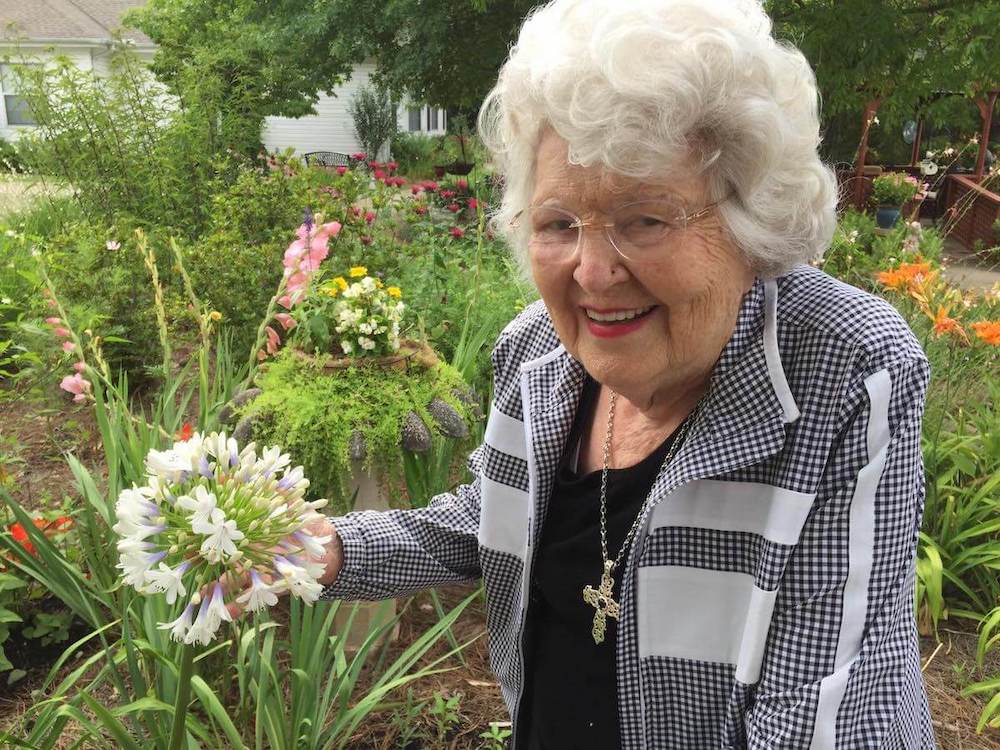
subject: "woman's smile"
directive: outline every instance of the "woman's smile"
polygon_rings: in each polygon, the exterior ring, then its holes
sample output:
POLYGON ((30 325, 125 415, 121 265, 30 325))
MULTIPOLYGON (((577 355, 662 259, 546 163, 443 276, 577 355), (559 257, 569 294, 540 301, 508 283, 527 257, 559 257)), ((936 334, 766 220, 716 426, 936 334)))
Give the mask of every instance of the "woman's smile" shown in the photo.
POLYGON ((586 319, 587 327, 595 337, 604 338, 619 337, 636 331, 644 326, 651 317, 659 310, 659 306, 654 305, 637 308, 625 308, 609 311, 599 311, 594 308, 583 308, 583 313, 586 319))

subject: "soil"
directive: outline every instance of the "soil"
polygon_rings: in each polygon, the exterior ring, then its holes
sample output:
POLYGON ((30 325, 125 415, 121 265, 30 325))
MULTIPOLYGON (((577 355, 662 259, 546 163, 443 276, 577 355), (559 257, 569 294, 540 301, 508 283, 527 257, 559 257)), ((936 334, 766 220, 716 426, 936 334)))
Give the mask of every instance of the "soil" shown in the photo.
MULTIPOLYGON (((0 391, 0 481, 3 487, 32 512, 58 508, 71 509, 77 496, 64 454, 72 453, 92 470, 99 471, 102 455, 91 408, 54 397, 46 404, 0 391)), ((1000 675, 1000 649, 994 649, 982 670, 975 665, 976 634, 973 627, 960 621, 943 623, 939 631, 940 642, 931 637, 921 639, 924 674, 937 741, 941 750, 1000 750, 1000 729, 987 729, 978 736, 974 730, 981 711, 990 696, 960 697, 960 691, 971 683, 1000 675)), ((422 748, 472 749, 486 747, 479 734, 489 729, 490 722, 510 722, 499 691, 489 669, 483 597, 476 598, 456 624, 453 632, 459 643, 473 642, 463 651, 464 665, 455 660, 453 670, 428 677, 412 686, 415 700, 432 702, 436 692, 451 696, 461 692, 459 724, 448 732, 444 741, 437 741, 435 725, 425 710, 418 720, 420 730, 430 739, 411 744, 407 750, 422 748)), ((65 644, 57 644, 41 650, 36 644, 22 643, 15 633, 8 643, 8 655, 28 674, 9 689, 0 678, 0 726, 8 726, 32 703, 32 690, 37 689, 65 644)), ((349 747, 359 750, 386 750, 399 747, 399 731, 392 721, 391 711, 375 716, 353 737, 349 747)), ((401 619, 399 639, 393 646, 392 658, 437 620, 428 593, 415 596, 401 619)), ((467 587, 450 587, 439 590, 446 612, 475 589, 467 587)), ((444 654, 449 647, 444 640, 432 654, 444 654)), ((76 623, 70 637, 74 640, 82 633, 76 623)))

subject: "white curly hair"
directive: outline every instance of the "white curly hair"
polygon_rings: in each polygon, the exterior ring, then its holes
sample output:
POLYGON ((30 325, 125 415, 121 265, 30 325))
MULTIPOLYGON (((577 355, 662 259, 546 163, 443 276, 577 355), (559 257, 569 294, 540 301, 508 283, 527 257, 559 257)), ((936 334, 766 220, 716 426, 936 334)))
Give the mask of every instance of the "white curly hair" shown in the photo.
POLYGON ((835 229, 836 183, 832 170, 819 159, 819 105, 814 73, 799 50, 772 37, 770 20, 757 0, 555 0, 531 12, 478 116, 478 131, 504 181, 503 200, 490 216, 494 230, 507 237, 528 279, 527 237, 509 226, 514 215, 529 204, 534 186, 535 151, 543 130, 549 126, 569 144, 569 162, 586 166, 598 164, 628 177, 661 179, 680 164, 694 164, 707 179, 712 201, 731 195, 718 209, 725 227, 756 273, 765 276, 779 275, 793 266, 822 256, 835 229))

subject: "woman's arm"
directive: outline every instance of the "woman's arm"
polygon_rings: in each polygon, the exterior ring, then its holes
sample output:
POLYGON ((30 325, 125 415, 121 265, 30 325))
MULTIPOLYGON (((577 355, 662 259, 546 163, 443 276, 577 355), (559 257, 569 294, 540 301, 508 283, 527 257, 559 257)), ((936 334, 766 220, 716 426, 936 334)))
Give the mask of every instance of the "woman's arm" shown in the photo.
POLYGON ((747 747, 756 750, 787 748, 921 747, 921 722, 929 726, 914 623, 914 552, 924 504, 924 479, 921 448, 921 428, 929 371, 926 358, 894 362, 859 380, 854 393, 857 405, 844 428, 844 437, 828 458, 817 499, 782 578, 754 700, 746 714, 747 747))
POLYGON ((478 545, 479 511, 479 478, 482 447, 471 453, 468 464, 475 479, 472 483, 460 486, 455 492, 435 496, 427 506, 419 509, 384 511, 360 511, 329 520, 335 532, 329 545, 327 577, 335 576, 320 598, 334 599, 379 599, 396 597, 442 584, 474 580, 480 576, 478 545))

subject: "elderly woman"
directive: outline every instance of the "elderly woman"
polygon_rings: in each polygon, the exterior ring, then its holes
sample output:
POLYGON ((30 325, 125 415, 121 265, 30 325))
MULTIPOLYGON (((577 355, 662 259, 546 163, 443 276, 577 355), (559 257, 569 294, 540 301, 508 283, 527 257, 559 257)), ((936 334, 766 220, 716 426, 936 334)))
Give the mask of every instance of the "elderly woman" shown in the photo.
POLYGON ((924 497, 919 433, 930 367, 908 326, 890 306, 803 263, 822 254, 835 225, 835 178, 818 158, 819 129, 815 78, 800 52, 771 38, 769 19, 754 0, 557 0, 531 13, 480 115, 480 131, 506 181, 497 220, 534 279, 541 297, 503 329, 493 353, 495 391, 484 440, 468 462, 475 480, 417 510, 353 513, 332 521, 325 597, 351 599, 392 597, 445 583, 485 579, 492 665, 512 716, 517 748, 931 748, 934 742, 921 675, 914 617, 914 550, 924 497))

